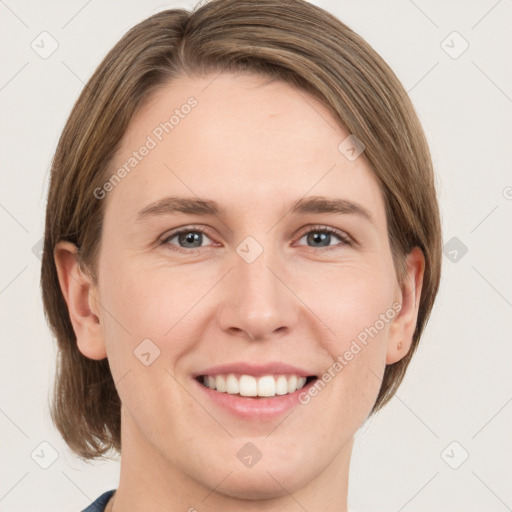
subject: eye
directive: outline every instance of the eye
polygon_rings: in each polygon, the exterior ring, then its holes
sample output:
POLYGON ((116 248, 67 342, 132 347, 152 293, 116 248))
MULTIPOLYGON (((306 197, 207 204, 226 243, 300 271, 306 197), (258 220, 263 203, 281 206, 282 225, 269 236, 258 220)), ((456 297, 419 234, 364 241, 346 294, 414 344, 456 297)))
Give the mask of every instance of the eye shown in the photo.
POLYGON ((343 232, 327 226, 315 226, 314 228, 304 233, 299 240, 299 241, 306 237, 308 243, 313 243, 309 247, 325 248, 329 250, 339 248, 339 246, 348 245, 352 245, 350 238, 343 232), (341 243, 333 244, 329 243, 333 240, 333 237, 338 239, 341 243))
MULTIPOLYGON (((326 226, 316 226, 301 235, 299 242, 305 237, 310 247, 329 250, 336 249, 344 245, 352 245, 351 239, 342 231, 326 226), (336 238, 341 242, 332 244, 333 238, 336 238)), ((212 241, 207 235, 205 229, 200 226, 190 226, 172 232, 161 240, 160 244, 171 246, 172 249, 179 251, 183 249, 199 249, 203 247, 203 243, 205 238, 212 241), (177 242, 172 242, 176 239, 177 242)))
POLYGON ((161 244, 177 245, 171 241, 177 239, 178 246, 175 250, 184 249, 196 249, 201 248, 205 237, 210 240, 206 234, 204 229, 198 226, 192 226, 173 232, 164 238, 161 242, 161 244))

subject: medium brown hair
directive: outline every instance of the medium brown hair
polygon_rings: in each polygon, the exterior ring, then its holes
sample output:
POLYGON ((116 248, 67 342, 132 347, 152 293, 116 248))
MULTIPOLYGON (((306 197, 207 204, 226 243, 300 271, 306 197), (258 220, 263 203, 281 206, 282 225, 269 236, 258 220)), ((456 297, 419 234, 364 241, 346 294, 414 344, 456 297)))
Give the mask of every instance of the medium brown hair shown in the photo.
POLYGON ((382 59, 364 40, 331 14, 302 0, 215 0, 192 12, 182 9, 166 10, 152 16, 129 30, 107 55, 89 80, 73 108, 60 138, 52 164, 47 206, 41 281, 46 316, 58 343, 58 361, 51 408, 52 419, 70 448, 82 458, 100 457, 111 449, 121 452, 120 419, 120 400, 106 359, 98 361, 84 357, 78 349, 67 306, 60 288, 54 257, 54 248, 60 240, 72 241, 79 249, 80 262, 97 282, 96 265, 101 238, 105 202, 95 197, 94 190, 105 184, 113 157, 134 114, 155 91, 180 76, 202 76, 224 72, 251 72, 289 83, 312 95, 325 105, 344 129, 358 138, 365 146, 364 154, 378 178, 385 200, 389 239, 398 280, 402 284, 406 276, 405 257, 415 245, 421 248, 425 256, 425 270, 417 323, 411 348, 403 359, 386 367, 381 388, 370 415, 382 408, 394 395, 404 376, 428 319, 438 290, 441 270, 441 231, 432 164, 425 136, 410 100, 396 76, 382 59))

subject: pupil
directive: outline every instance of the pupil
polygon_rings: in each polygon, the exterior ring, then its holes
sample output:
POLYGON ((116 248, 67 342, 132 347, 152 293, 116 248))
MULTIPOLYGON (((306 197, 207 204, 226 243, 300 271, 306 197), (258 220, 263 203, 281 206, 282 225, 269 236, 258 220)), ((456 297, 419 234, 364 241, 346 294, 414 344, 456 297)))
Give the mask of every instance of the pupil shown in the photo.
MULTIPOLYGON (((319 243, 322 246, 329 246, 330 233, 313 232, 309 234, 309 241, 315 244, 319 243)), ((202 233, 196 232, 189 232, 182 235, 182 240, 179 241, 188 244, 194 244, 194 242, 199 242, 199 247, 200 245, 202 233)), ((194 247, 198 247, 197 245, 194 247)))
POLYGON ((313 232, 315 233, 310 233, 310 237, 311 237, 310 241, 317 242, 328 242, 321 245, 324 246, 328 246, 329 244, 329 239, 330 235, 329 233, 325 233, 313 232))
MULTIPOLYGON (((182 235, 182 240, 180 240, 180 242, 184 242, 185 244, 189 243, 192 244, 195 242, 199 241, 199 247, 200 245, 200 238, 202 235, 201 233, 193 232, 189 232, 182 235)), ((198 245, 197 245, 193 247, 198 247, 198 245)))

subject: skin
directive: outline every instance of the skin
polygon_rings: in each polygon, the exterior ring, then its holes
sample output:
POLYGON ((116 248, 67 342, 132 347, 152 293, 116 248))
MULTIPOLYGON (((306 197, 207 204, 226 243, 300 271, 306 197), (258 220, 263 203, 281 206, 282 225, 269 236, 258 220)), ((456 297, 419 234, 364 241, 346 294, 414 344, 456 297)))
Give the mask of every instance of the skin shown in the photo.
POLYGON ((380 186, 363 154, 351 163, 337 148, 347 135, 324 106, 307 94, 279 81, 269 82, 255 74, 182 77, 155 93, 133 119, 111 170, 121 167, 152 131, 193 95, 199 103, 107 196, 96 287, 77 264, 76 249, 70 242, 58 243, 54 256, 80 351, 91 359, 108 358, 122 403, 122 455, 120 481, 113 510, 127 512, 151 510, 248 511, 347 510, 349 467, 354 434, 365 421, 377 397, 385 366, 401 359, 409 351, 416 322, 424 268, 423 254, 417 247, 407 256, 408 279, 401 287, 397 280, 388 239, 384 202, 380 186), (306 405, 298 405, 288 416, 277 421, 245 421, 214 405, 197 387, 191 374, 209 366, 236 361, 281 361, 322 374, 346 351, 358 334, 389 310, 395 300, 402 304, 400 312, 306 405), (225 209, 221 217, 174 213, 136 221, 137 211, 168 195, 214 199, 225 209), (291 202, 312 195, 348 199, 365 207, 373 215, 373 223, 355 214, 287 214, 291 202), (199 225, 208 230, 197 249, 175 237, 160 246, 157 241, 175 228, 199 225), (305 236, 313 226, 337 228, 357 243, 348 246, 333 234, 326 245, 305 236), (147 337, 160 349, 160 356, 149 366, 142 365, 132 352, 147 337), (235 250, 248 235, 263 247, 263 254, 249 264, 235 250), (244 467, 236 453, 249 441, 263 454, 261 460, 251 468, 244 467))

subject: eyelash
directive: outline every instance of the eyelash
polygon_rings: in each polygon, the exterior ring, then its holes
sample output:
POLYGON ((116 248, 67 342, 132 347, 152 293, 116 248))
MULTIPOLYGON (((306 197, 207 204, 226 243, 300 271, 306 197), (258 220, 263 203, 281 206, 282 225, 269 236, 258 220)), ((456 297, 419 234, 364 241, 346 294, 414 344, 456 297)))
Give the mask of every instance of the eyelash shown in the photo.
MULTIPOLYGON (((337 249, 344 245, 351 246, 353 245, 352 240, 343 232, 328 226, 322 226, 314 226, 310 229, 301 233, 298 240, 311 233, 325 233, 333 234, 341 240, 341 243, 333 246, 321 247, 316 248, 325 251, 337 249)), ((160 244, 169 246, 173 250, 180 252, 193 253, 203 248, 204 247, 194 248, 184 248, 170 244, 169 241, 183 233, 198 232, 210 237, 206 229, 200 226, 190 226, 185 228, 175 231, 166 236, 161 240, 160 244)))

